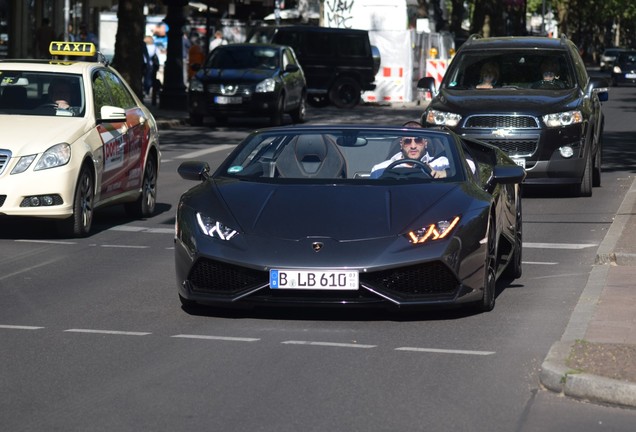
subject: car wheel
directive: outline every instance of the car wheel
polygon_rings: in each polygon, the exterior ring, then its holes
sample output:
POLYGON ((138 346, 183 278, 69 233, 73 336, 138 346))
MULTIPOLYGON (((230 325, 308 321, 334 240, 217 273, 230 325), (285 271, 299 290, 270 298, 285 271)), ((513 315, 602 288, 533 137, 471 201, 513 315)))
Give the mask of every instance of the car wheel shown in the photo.
POLYGON ((318 108, 322 108, 328 106, 330 103, 329 99, 325 96, 313 95, 309 95, 307 98, 307 102, 310 106, 318 108))
POLYGON ((284 103, 284 95, 280 95, 270 117, 270 124, 273 126, 279 126, 283 123, 284 103))
POLYGON ((496 299, 496 280, 497 260, 496 227, 494 218, 491 215, 489 222, 487 240, 487 252, 485 264, 484 287, 484 291, 482 300, 479 304, 479 310, 482 312, 488 312, 494 310, 496 299))
POLYGON ((141 187, 142 189, 141 194, 135 202, 125 203, 125 210, 128 215, 135 218, 146 218, 153 215, 156 207, 157 187, 157 179, 158 175, 157 170, 157 164, 153 157, 148 157, 144 171, 144 175, 141 187))
POLYGON ((579 186, 579 191, 578 195, 582 197, 588 197, 592 195, 592 188, 593 183, 592 179, 593 175, 592 170, 592 164, 591 155, 588 155, 585 162, 585 167, 583 177, 581 182, 579 186))
POLYGON ((203 116, 199 115, 191 114, 190 113, 189 120, 190 125, 195 126, 199 126, 203 125, 203 116))
POLYGON ((306 96, 304 95, 303 94, 299 102, 299 106, 293 111, 292 110, 291 116, 294 123, 303 123, 305 119, 306 113, 306 96))
POLYGON ((520 196, 517 196, 516 209, 515 236, 512 254, 513 254, 511 262, 508 265, 505 271, 506 275, 514 279, 520 278, 522 275, 522 245, 523 241, 522 228, 522 201, 520 196))
POLYGON ((361 89, 358 83, 353 79, 348 77, 344 77, 339 79, 334 83, 329 92, 329 99, 337 108, 352 108, 359 104, 361 96, 361 89))
POLYGON ((73 204, 73 215, 69 218, 58 222, 58 230, 64 237, 84 237, 89 234, 92 224, 94 208, 93 209, 94 199, 94 181, 89 169, 86 166, 81 169, 76 187, 73 204))

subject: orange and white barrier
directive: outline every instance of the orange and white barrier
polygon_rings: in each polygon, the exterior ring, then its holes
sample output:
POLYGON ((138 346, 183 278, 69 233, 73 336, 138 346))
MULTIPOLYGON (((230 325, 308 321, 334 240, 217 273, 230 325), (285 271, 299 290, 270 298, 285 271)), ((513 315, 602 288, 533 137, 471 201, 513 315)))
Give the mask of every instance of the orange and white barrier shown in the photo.
POLYGON ((404 67, 386 67, 381 67, 375 79, 376 89, 372 91, 367 91, 362 94, 363 101, 372 103, 389 102, 404 102, 407 100, 406 89, 406 75, 404 67))

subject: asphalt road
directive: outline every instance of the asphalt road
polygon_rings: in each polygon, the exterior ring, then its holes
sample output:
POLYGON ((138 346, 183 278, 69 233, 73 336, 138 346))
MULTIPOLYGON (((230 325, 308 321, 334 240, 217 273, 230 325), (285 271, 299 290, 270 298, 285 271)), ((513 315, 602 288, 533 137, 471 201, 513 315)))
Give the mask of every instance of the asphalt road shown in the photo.
MULTIPOLYGON (((177 296, 173 259, 174 212, 179 195, 193 184, 180 179, 175 170, 182 160, 203 159, 215 166, 249 130, 266 125, 258 121, 214 129, 207 127, 171 129, 162 134, 163 158, 159 186, 159 214, 149 220, 130 221, 117 206, 96 215, 97 230, 90 238, 59 241, 47 223, 2 221, 0 236, 0 429, 10 431, 165 431, 200 430, 265 431, 492 431, 633 430, 636 412, 573 401, 540 389, 538 370, 552 343, 560 338, 589 276, 596 252, 634 176, 636 126, 633 121, 635 89, 613 88, 605 105, 606 119, 603 183, 590 198, 569 198, 554 190, 528 190, 524 199, 524 276, 510 284, 499 284, 496 310, 490 313, 432 312, 405 315, 374 312, 294 311, 269 311, 253 313, 222 313, 211 309, 191 316, 181 309, 177 296)), ((418 108, 360 107, 350 112, 333 109, 309 110, 309 123, 352 122, 400 124, 419 116, 418 108)))

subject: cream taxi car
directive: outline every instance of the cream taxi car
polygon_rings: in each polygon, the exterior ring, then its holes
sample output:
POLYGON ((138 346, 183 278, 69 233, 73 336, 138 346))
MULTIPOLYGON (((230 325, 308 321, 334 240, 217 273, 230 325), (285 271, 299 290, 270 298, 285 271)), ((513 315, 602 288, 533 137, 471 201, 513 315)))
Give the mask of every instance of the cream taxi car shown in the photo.
POLYGON ((61 235, 71 237, 86 237, 90 232, 95 209, 105 205, 123 203, 128 214, 135 217, 148 217, 156 211, 157 181, 161 159, 157 126, 154 118, 117 71, 104 62, 66 60, 75 56, 95 56, 95 46, 89 43, 51 42, 50 53, 61 60, 0 60, 0 216, 30 217, 55 219, 61 235))

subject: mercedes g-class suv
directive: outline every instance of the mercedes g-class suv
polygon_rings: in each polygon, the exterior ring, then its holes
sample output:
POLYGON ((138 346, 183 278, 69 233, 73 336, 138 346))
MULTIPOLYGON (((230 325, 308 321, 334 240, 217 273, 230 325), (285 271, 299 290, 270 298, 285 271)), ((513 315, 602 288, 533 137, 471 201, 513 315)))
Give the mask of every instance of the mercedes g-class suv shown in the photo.
POLYGON ((330 103, 341 108, 352 108, 360 102, 362 91, 375 89, 375 76, 380 66, 380 54, 378 49, 370 44, 367 30, 332 28, 298 25, 300 26, 282 26, 260 27, 253 30, 248 37, 248 42, 271 43, 291 46, 294 50, 305 75, 307 83, 308 103, 314 106, 324 106, 330 103))
POLYGON ((608 81, 589 77, 575 44, 566 38, 519 37, 482 38, 472 35, 459 49, 437 90, 433 78, 422 78, 418 83, 418 89, 432 92, 433 98, 420 119, 424 127, 447 127, 465 137, 481 140, 501 148, 513 159, 527 170, 525 183, 546 185, 553 184, 570 185, 575 196, 591 196, 593 186, 600 186, 602 143, 604 120, 601 103, 608 100, 608 81), (489 70, 495 80, 491 88, 481 83, 485 70, 489 70))

